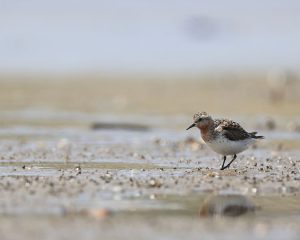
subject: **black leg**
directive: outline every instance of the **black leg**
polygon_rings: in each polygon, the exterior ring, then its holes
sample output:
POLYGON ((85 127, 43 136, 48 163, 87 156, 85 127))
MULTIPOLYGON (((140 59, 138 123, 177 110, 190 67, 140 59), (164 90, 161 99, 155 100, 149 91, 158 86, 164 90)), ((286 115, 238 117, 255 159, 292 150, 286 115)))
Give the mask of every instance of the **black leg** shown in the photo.
POLYGON ((224 170, 224 166, 226 161, 226 156, 223 157, 223 162, 222 166, 220 170, 224 170))
POLYGON ((230 166, 235 159, 236 159, 237 155, 235 154, 232 159, 222 170, 223 170, 230 167, 230 166))

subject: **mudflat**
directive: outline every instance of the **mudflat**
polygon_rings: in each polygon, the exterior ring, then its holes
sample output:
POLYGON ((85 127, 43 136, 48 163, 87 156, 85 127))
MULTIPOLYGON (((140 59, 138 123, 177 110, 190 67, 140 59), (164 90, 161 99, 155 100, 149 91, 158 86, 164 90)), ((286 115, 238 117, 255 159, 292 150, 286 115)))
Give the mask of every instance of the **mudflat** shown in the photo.
POLYGON ((235 81, 198 79, 194 76, 186 81, 125 79, 111 79, 99 76, 87 77, 86 83, 79 79, 52 80, 24 79, 2 76, 0 92, 1 99, 0 154, 0 229, 2 239, 99 239, 156 239, 209 238, 220 239, 236 237, 242 239, 265 238, 280 239, 284 238, 297 239, 300 232, 298 225, 300 214, 300 149, 299 114, 299 93, 287 86, 285 95, 274 98, 272 89, 260 74, 252 82, 244 80, 250 76, 246 75, 235 81), (204 110, 221 117, 234 117, 249 131, 259 131, 266 139, 258 142, 249 150, 239 155, 229 170, 221 171, 222 158, 207 148, 200 138, 198 130, 188 132, 184 129, 190 124, 194 111, 204 110), (233 218, 221 216, 209 217, 200 216, 199 211, 208 197, 217 194, 235 194, 245 196, 257 207, 255 212, 233 218))

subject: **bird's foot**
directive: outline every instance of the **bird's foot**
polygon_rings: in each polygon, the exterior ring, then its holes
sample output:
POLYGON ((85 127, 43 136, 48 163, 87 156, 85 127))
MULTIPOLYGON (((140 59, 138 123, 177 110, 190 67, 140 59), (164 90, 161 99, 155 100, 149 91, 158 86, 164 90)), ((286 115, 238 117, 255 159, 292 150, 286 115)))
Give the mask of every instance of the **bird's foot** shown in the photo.
POLYGON ((225 165, 227 166, 223 166, 219 169, 222 170, 226 170, 224 169, 229 168, 229 165, 225 165))

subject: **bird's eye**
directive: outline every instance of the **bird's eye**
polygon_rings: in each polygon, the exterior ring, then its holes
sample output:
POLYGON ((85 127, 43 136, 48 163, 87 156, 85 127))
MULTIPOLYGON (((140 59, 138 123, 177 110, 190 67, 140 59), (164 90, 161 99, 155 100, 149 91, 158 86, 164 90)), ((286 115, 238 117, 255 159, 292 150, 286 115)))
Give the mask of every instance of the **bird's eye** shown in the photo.
POLYGON ((202 118, 199 118, 197 122, 201 122, 202 120, 202 118))

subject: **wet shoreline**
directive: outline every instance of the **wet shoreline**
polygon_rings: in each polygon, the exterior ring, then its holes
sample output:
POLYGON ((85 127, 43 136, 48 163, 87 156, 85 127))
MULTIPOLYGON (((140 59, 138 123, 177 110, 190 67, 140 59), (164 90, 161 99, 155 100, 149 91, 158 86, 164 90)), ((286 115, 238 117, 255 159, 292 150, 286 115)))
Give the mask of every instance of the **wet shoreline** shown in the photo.
POLYGON ((132 89, 126 88, 128 82, 124 81, 117 89, 100 81, 89 81, 91 85, 76 81, 68 85, 72 81, 30 84, 20 88, 17 82, 13 83, 3 82, 0 110, 0 231, 4 239, 41 239, 64 239, 65 235, 70 239, 96 239, 100 236, 107 239, 149 239, 170 238, 175 239, 190 238, 232 239, 232 234, 241 239, 265 238, 280 239, 284 238, 297 239, 300 233, 298 222, 300 218, 300 141, 299 122, 298 95, 275 104, 269 102, 265 85, 255 93, 258 97, 244 98, 243 93, 257 88, 256 82, 249 82, 231 94, 231 82, 214 92, 218 82, 209 83, 192 81, 190 86, 179 82, 137 83, 132 89), (229 170, 219 171, 223 158, 214 153, 201 141, 198 131, 188 132, 184 130, 191 121, 191 114, 196 107, 191 106, 191 102, 198 102, 197 110, 204 110, 212 93, 221 95, 220 101, 229 98, 221 104, 210 104, 212 112, 218 112, 218 116, 228 117, 233 116, 248 130, 255 130, 267 138, 259 141, 250 149, 240 154, 229 170), (252 201, 257 210, 232 218, 223 216, 199 217, 199 211, 209 196, 236 194, 252 201), (236 99, 241 99, 240 105, 223 114, 230 104, 236 103, 236 99), (263 108, 257 111, 257 103, 263 103, 263 108), (182 92, 192 91, 188 99, 182 92), (174 91, 166 91, 171 86, 174 91), (88 92, 89 98, 84 98, 88 92))

